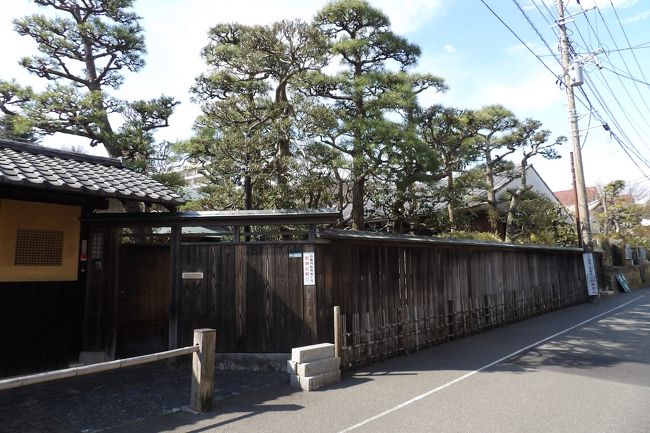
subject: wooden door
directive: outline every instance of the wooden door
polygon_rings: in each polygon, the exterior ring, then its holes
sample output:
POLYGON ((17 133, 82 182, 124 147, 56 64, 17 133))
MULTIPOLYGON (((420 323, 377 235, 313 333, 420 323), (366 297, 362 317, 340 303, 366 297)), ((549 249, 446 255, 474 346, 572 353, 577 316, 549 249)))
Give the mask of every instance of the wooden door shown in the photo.
POLYGON ((120 253, 120 266, 117 332, 117 341, 116 358, 139 355, 168 350, 168 336, 170 297, 170 250, 168 246, 132 245, 122 245, 120 253))

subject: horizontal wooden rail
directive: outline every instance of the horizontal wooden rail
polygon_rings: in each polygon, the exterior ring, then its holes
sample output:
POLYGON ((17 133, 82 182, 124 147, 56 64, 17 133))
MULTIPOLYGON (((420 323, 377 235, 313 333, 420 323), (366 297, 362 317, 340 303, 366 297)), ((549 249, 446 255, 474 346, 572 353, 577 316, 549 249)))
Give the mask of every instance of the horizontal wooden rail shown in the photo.
POLYGON ((24 386, 39 383, 72 377, 102 372, 148 363, 184 355, 195 353, 199 352, 199 345, 197 345, 161 352, 128 358, 89 365, 35 374, 16 377, 4 380, 0 380, 0 391, 24 386))

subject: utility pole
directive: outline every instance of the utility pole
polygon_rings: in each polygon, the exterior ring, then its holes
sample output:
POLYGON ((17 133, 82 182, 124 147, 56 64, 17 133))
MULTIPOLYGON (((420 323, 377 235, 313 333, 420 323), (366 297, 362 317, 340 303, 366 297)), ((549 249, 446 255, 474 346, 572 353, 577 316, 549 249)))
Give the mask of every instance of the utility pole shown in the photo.
POLYGON ((583 241, 581 235, 580 212, 578 205, 578 196, 577 191, 575 169, 573 152, 570 152, 571 167, 572 179, 573 191, 574 195, 575 211, 576 225, 578 236, 578 243, 579 247, 583 248, 583 241))
POLYGON ((563 0, 557 0, 558 17, 558 21, 560 32, 560 43, 564 83, 567 96, 569 115, 569 121, 572 133, 573 155, 576 177, 579 217, 581 221, 581 233, 579 233, 582 240, 582 244, 585 251, 593 251, 593 246, 592 233, 589 218, 589 214, 583 168, 579 132, 578 127, 573 84, 570 72, 569 44, 566 29, 563 0))

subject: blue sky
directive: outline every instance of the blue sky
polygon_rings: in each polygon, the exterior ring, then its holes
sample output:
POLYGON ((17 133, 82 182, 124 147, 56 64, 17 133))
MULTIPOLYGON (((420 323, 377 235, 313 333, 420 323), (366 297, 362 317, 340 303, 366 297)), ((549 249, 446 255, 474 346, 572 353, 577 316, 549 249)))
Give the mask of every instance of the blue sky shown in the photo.
MULTIPOLYGON (((565 93, 555 83, 556 79, 479 0, 380 0, 370 2, 391 17, 393 29, 421 47, 422 55, 417 69, 439 75, 447 81, 450 89, 445 95, 424 95, 422 104, 440 103, 463 108, 479 108, 489 104, 500 103, 511 109, 521 118, 531 117, 539 120, 556 135, 570 136, 565 93)), ((616 47, 627 48, 626 34, 632 46, 650 43, 650 2, 633 0, 596 0, 600 9, 592 10, 594 0, 581 0, 585 12, 575 16, 569 26, 571 38, 578 53, 584 54, 585 72, 592 84, 585 92, 599 114, 637 155, 633 156, 641 170, 630 159, 585 107, 577 105, 583 138, 589 121, 591 126, 583 147, 585 174, 588 186, 621 178, 640 187, 650 188, 649 174, 650 142, 644 139, 650 135, 650 85, 645 84, 650 76, 650 44, 632 50, 614 51, 616 47), (591 58, 585 54, 602 48, 605 52, 591 58), (635 87, 633 80, 615 75, 610 70, 638 80, 635 87), (618 14, 625 31, 625 36, 613 11, 618 14)), ((207 30, 216 23, 236 21, 251 24, 261 24, 294 17, 309 20, 326 2, 307 0, 240 0, 236 2, 207 0, 140 0, 135 2, 135 10, 143 19, 148 49, 147 65, 140 73, 127 75, 125 82, 116 95, 128 99, 151 98, 164 93, 182 101, 171 119, 171 126, 159 134, 158 138, 170 140, 184 139, 191 135, 191 125, 199 110, 189 100, 188 90, 194 79, 205 68, 198 52, 207 43, 207 30)), ((552 49, 557 52, 557 38, 550 24, 556 15, 555 2, 548 0, 485 0, 535 53, 539 54, 556 75, 562 73, 559 65, 518 8, 518 3, 552 49)), ((38 86, 39 80, 26 74, 17 64, 20 57, 35 52, 30 41, 15 34, 11 20, 40 10, 27 0, 12 0, 0 2, 0 77, 38 86)), ((555 161, 537 159, 532 162, 552 189, 561 190, 571 188, 569 153, 570 143, 560 150, 563 158, 555 161)), ((46 138, 45 144, 59 147, 80 142, 63 135, 46 138)), ((568 2, 568 14, 583 12, 574 0, 568 2)))

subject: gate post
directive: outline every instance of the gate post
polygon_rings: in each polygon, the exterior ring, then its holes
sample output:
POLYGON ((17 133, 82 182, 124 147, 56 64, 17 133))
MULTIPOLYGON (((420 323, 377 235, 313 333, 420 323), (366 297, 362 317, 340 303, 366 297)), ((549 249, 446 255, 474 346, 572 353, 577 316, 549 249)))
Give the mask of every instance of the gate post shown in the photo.
POLYGON ((216 332, 214 329, 196 329, 194 332, 194 345, 198 345, 198 351, 193 354, 192 365, 191 399, 190 404, 190 408, 195 411, 200 413, 208 411, 212 409, 213 399, 215 360, 216 332))

